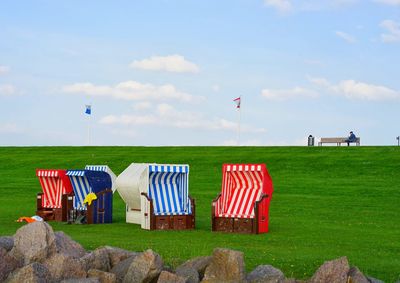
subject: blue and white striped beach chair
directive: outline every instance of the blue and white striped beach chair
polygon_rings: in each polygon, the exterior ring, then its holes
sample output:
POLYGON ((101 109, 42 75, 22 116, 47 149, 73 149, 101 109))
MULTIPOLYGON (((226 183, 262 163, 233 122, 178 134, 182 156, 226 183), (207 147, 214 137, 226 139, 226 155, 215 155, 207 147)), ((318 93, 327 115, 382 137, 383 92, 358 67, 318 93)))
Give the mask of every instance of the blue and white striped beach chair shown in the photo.
POLYGON ((126 204, 126 222, 140 224, 143 229, 190 229, 194 228, 195 222, 195 204, 193 199, 189 195, 189 165, 151 164, 144 164, 132 163, 129 167, 124 170, 117 178, 116 182, 117 190, 126 204))
POLYGON ((112 184, 110 175, 106 172, 102 171, 84 170, 67 170, 66 174, 70 179, 74 192, 73 207, 69 209, 75 212, 79 212, 86 215, 87 221, 88 224, 101 223, 112 223, 112 192, 111 188, 112 184), (96 194, 96 199, 89 205, 84 203, 86 196, 91 193, 96 194))
POLYGON ((85 170, 100 171, 106 172, 110 175, 112 184, 112 188, 111 188, 113 193, 114 193, 116 189, 115 184, 116 176, 109 166, 105 165, 86 165, 85 168, 85 170))

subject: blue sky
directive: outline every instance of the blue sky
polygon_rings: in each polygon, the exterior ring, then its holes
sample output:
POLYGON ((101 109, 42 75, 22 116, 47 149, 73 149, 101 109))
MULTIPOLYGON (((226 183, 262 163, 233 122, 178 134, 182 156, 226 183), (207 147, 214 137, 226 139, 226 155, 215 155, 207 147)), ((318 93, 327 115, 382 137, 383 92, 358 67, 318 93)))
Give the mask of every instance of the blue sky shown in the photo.
POLYGON ((363 145, 394 145, 399 134, 400 82, 400 0, 336 0, 316 1, 288 0, 186 1, 180 0, 144 1, 2 1, 0 12, 0 145, 88 145, 88 127, 90 127, 90 145, 234 145, 238 143, 237 126, 239 114, 232 99, 242 96, 240 145, 304 145, 309 134, 319 137, 346 136, 351 129, 360 137, 363 145), (92 104, 91 118, 84 114, 85 104, 92 104))

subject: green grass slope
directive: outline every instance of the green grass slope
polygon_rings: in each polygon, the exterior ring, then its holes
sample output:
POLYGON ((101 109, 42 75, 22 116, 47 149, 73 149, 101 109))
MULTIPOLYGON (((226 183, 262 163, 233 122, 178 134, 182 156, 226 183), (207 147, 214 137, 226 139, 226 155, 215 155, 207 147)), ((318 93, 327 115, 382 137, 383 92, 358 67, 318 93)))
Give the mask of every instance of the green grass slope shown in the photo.
POLYGON ((192 257, 210 254, 215 247, 225 247, 243 251, 245 255, 246 267, 249 271, 259 264, 271 264, 281 269, 287 277, 308 278, 323 261, 346 255, 352 265, 356 265, 366 274, 391 282, 400 279, 400 147, 239 147, 40 147, 22 148, 2 147, 0 151, 0 235, 11 235, 24 224, 14 222, 20 216, 32 216, 35 212, 35 194, 41 190, 35 172, 35 168, 82 168, 86 164, 108 164, 118 176, 132 162, 185 163, 190 165, 190 193, 196 200, 196 231, 143 231, 136 225, 125 223, 124 204, 118 194, 114 194, 114 223, 106 225, 69 225, 62 223, 50 223, 55 230, 63 230, 89 250, 105 244, 136 251, 150 248, 161 254, 167 264, 175 266, 192 257), (211 202, 221 190, 221 164, 230 163, 266 163, 273 180, 275 190, 270 209, 270 233, 261 235, 247 235, 211 233, 211 202))

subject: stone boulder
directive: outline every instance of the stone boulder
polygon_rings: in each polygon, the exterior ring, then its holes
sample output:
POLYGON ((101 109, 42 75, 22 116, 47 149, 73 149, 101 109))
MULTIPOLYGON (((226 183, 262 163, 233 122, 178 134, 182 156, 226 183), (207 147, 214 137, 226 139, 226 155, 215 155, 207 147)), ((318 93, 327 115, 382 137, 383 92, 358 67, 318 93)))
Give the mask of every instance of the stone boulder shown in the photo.
POLYGON ((124 283, 135 282, 151 282, 157 279, 162 270, 163 266, 163 262, 160 256, 156 253, 151 250, 146 250, 145 252, 138 254, 140 255, 135 256, 123 280, 124 283))
POLYGON ((3 248, 8 252, 12 249, 14 244, 14 240, 12 236, 3 236, 1 237, 0 238, 0 248, 3 248))
POLYGON ((159 276, 157 283, 186 283, 186 281, 184 278, 170 272, 166 271, 162 271, 159 276))
POLYGON ((52 276, 53 280, 58 282, 64 279, 75 278, 85 278, 87 274, 84 268, 79 260, 65 254, 56 253, 45 261, 43 264, 49 271, 52 276))
POLYGON ((351 267, 348 273, 348 277, 350 278, 351 282, 352 283, 369 283, 368 279, 367 279, 361 271, 356 267, 351 267))
POLYGON ((8 276, 11 272, 22 266, 22 263, 15 258, 11 255, 7 253, 7 250, 1 247, 0 248, 0 282, 3 282, 8 276))
POLYGON ((14 236, 14 244, 13 248, 10 252, 18 259, 22 259, 25 265, 29 264, 33 262, 43 262, 47 258, 56 252, 56 248, 55 237, 53 230, 47 223, 38 221, 33 223, 27 224, 20 228, 19 228, 14 236))
POLYGON ((245 282, 244 263, 243 252, 241 252, 227 249, 217 248, 213 252, 212 259, 210 263, 207 267, 205 271, 204 277, 202 282, 245 282))
POLYGON ((176 274, 177 274, 186 278, 188 283, 194 282, 199 282, 198 281, 203 279, 205 271, 207 267, 211 262, 212 258, 211 256, 203 256, 201 257, 197 257, 189 260, 185 262, 181 265, 176 268, 176 274), (195 273, 197 273, 197 276, 195 276, 195 273), (195 278, 198 278, 197 281, 196 280, 195 278), (191 278, 193 279, 188 279, 191 278))
POLYGON ((120 262, 113 267, 110 272, 116 275, 116 278, 117 282, 122 282, 127 272, 135 257, 136 256, 132 256, 120 262))
POLYGON ((86 252, 84 248, 78 243, 74 241, 67 235, 63 232, 61 231, 59 232, 55 232, 56 250, 58 253, 62 253, 72 257, 78 259, 86 255, 86 252))
POLYGON ((180 269, 176 271, 176 275, 177 275, 184 278, 186 282, 187 283, 197 283, 201 281, 200 275, 199 274, 195 269, 188 267, 189 268, 180 269))
POLYGON ((107 272, 110 271, 111 267, 109 256, 107 249, 101 247, 86 255, 80 259, 81 262, 85 270, 87 271, 90 269, 96 269, 107 272))
POLYGON ((31 283, 42 283, 51 282, 51 276, 49 270, 43 265, 35 262, 16 270, 12 273, 9 276, 5 282, 10 283, 30 282, 31 283))
POLYGON ((109 259, 111 269, 112 268, 119 263, 124 260, 133 256, 135 256, 139 254, 140 253, 124 250, 120 248, 114 247, 106 246, 98 249, 103 249, 107 252, 109 259))
POLYGON ((106 272, 100 270, 94 269, 90 269, 87 274, 88 274, 89 279, 91 277, 98 278, 101 283, 113 283, 117 282, 116 279, 116 275, 112 273, 106 272))
POLYGON ((343 257, 330 261, 324 262, 319 268, 310 280, 309 282, 312 283, 330 282, 331 283, 346 283, 348 275, 350 269, 347 257, 343 257))
POLYGON ((285 277, 281 270, 278 269, 270 265, 261 265, 257 267, 252 271, 252 272, 247 275, 247 281, 250 283, 283 283, 285 279, 285 277))
POLYGON ((77 278, 65 279, 59 282, 62 283, 100 283, 100 280, 97 278, 91 277, 89 278, 77 278))

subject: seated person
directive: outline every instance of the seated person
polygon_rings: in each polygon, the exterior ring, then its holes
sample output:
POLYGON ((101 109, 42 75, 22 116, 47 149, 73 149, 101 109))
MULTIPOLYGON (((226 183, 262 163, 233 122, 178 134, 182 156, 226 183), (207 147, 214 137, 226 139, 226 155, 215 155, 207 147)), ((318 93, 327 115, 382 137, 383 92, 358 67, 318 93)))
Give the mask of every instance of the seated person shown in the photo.
POLYGON ((350 133, 349 137, 344 141, 347 142, 348 146, 349 146, 351 142, 356 142, 357 139, 354 133, 352 132, 354 131, 350 131, 350 133))

